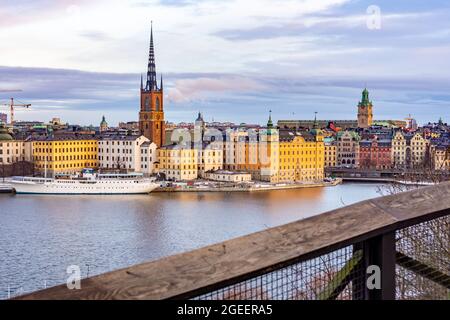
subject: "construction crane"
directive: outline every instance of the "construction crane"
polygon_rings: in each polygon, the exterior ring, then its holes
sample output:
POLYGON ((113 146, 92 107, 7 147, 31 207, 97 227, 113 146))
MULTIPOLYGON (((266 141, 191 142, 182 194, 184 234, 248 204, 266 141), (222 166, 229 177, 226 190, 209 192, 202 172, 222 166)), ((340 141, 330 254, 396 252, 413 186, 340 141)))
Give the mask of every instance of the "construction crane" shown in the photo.
POLYGON ((15 103, 14 98, 10 98, 10 103, 4 104, 0 104, 0 105, 4 106, 8 106, 10 109, 10 125, 13 126, 14 124, 14 112, 15 108, 20 107, 28 108, 31 107, 31 104, 17 103, 15 103))

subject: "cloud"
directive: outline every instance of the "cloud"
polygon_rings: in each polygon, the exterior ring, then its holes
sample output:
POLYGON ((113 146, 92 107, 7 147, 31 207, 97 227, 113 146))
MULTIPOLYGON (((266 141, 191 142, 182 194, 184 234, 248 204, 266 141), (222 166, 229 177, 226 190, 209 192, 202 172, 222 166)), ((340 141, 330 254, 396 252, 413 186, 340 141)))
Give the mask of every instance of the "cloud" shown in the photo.
POLYGON ((168 96, 169 100, 177 103, 206 99, 207 97, 216 96, 216 98, 223 93, 229 93, 256 92, 265 88, 264 85, 254 80, 242 77, 232 76, 222 76, 218 78, 213 78, 203 77, 192 79, 182 79, 174 81, 174 86, 170 90, 168 96))
MULTIPOLYGON (((324 117, 347 118, 354 117, 355 107, 362 87, 367 83, 377 104, 377 116, 398 117, 411 113, 420 119, 429 120, 448 110, 449 76, 443 72, 450 69, 450 3, 436 0, 424 2, 419 0, 399 1, 377 0, 382 12, 382 30, 368 30, 365 23, 367 7, 373 3, 367 0, 204 0, 200 1, 178 0, 105 0, 87 1, 20 0, 3 3, 0 9, 0 47, 1 57, 0 88, 23 88, 17 97, 29 100, 36 106, 28 117, 50 116, 50 112, 41 114, 34 111, 52 107, 68 117, 69 121, 83 123, 105 112, 115 121, 135 119, 137 115, 139 74, 146 71, 150 21, 154 21, 157 70, 164 73, 168 98, 167 118, 174 121, 189 120, 189 113, 201 109, 223 120, 254 122, 265 122, 267 110, 274 109, 274 117, 310 117, 315 109, 324 117)), ((9 97, 6 93, 0 95, 0 99, 9 97)))
POLYGON ((98 31, 84 31, 80 33, 81 38, 82 37, 84 37, 90 40, 99 41, 103 41, 111 39, 109 35, 107 33, 98 31))
MULTIPOLYGON (((188 121, 201 109, 210 120, 213 116, 216 120, 255 123, 265 123, 269 109, 274 110, 274 119, 282 119, 311 118, 316 110, 322 119, 354 119, 356 112, 356 107, 363 87, 367 82, 375 107, 376 118, 403 118, 410 113, 417 117, 420 122, 427 122, 449 113, 450 105, 450 78, 426 78, 414 79, 403 77, 386 77, 379 75, 371 75, 363 77, 307 77, 300 75, 293 77, 260 76, 256 74, 170 73, 165 76, 166 110, 166 118, 173 122, 188 121)), ((118 74, 59 69, 0 67, 0 88, 22 88, 23 92, 11 93, 0 93, 0 100, 6 100, 12 94, 19 100, 33 104, 30 110, 18 112, 18 119, 37 120, 49 119, 57 115, 66 121, 84 124, 94 123, 105 113, 110 123, 137 120, 139 105, 139 74, 118 74)))

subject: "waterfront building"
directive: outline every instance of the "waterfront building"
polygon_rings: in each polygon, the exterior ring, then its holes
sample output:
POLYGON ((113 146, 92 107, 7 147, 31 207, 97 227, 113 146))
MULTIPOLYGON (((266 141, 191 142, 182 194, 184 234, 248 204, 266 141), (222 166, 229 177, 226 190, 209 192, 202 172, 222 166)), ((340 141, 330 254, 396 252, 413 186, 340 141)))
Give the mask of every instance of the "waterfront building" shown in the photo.
POLYGON ((100 136, 98 144, 98 152, 99 166, 101 170, 125 170, 129 172, 141 172, 142 169, 145 169, 145 173, 151 173, 150 169, 153 169, 153 164, 149 164, 149 157, 151 157, 153 162, 156 156, 155 152, 156 148, 156 144, 143 149, 141 147, 144 143, 148 143, 151 141, 142 135, 110 135, 100 136), (147 158, 147 160, 142 163, 143 158, 147 158), (142 151, 146 156, 143 156, 142 151))
POLYGON ((45 136, 31 137, 27 140, 31 142, 32 156, 35 166, 35 170, 43 174, 46 170, 49 175, 58 174, 71 174, 80 172, 84 168, 91 168, 95 169, 99 167, 98 156, 98 139, 91 135, 74 135, 63 135, 45 136))
POLYGON ((13 165, 13 164, 25 161, 31 161, 31 150, 29 146, 30 144, 22 140, 15 140, 11 134, 9 134, 7 129, 2 121, 0 121, 0 165, 13 165))
POLYGON ((158 161, 156 164, 156 169, 159 173, 164 175, 166 180, 179 181, 188 181, 197 179, 198 173, 197 151, 190 142, 185 144, 181 143, 179 144, 174 144, 162 147, 157 150, 158 157, 158 161))
POLYGON ((202 148, 196 148, 197 152, 198 173, 200 177, 204 177, 206 173, 213 171, 223 170, 223 146, 222 142, 202 142, 202 148))
POLYGON ((428 164, 431 159, 428 157, 430 145, 429 140, 424 138, 423 134, 420 132, 404 134, 402 131, 396 131, 392 140, 392 166, 395 168, 407 169, 414 168, 420 168, 428 164))
POLYGON ((382 170, 391 168, 392 164, 392 141, 387 139, 378 139, 378 136, 375 136, 370 139, 360 141, 359 158, 359 167, 365 169, 369 169, 382 170))
POLYGON ((329 168, 336 167, 337 165, 337 145, 336 141, 334 137, 328 137, 324 138, 324 164, 325 168, 329 168))
POLYGON ((429 140, 425 139, 422 133, 417 132, 411 137, 410 135, 407 139, 409 140, 409 148, 407 148, 407 158, 410 163, 410 167, 415 168, 421 168, 426 165, 428 159, 427 155, 429 150, 429 140))
POLYGON ((205 175, 205 179, 221 182, 239 183, 244 182, 249 182, 253 179, 250 173, 242 172, 237 172, 222 170, 217 170, 219 171, 214 171, 206 173, 205 175))
MULTIPOLYGON (((408 145, 407 140, 402 132, 403 131, 397 131, 394 135, 392 139, 391 157, 392 161, 392 166, 395 168, 406 168, 410 163, 410 152, 408 154, 408 145)), ((410 151, 410 147, 409 150, 410 151)))
POLYGON ((360 137, 357 132, 351 131, 342 131, 337 134, 337 166, 340 167, 357 168, 359 165, 359 147, 360 137))
POLYGON ((149 176, 153 174, 155 170, 155 164, 158 160, 157 155, 157 148, 156 144, 151 142, 152 141, 145 141, 140 147, 140 155, 141 159, 140 164, 140 170, 139 167, 136 171, 144 173, 144 175, 149 176))
POLYGON ((108 123, 106 121, 105 116, 103 116, 100 125, 99 129, 100 133, 106 132, 107 131, 109 127, 108 128, 108 123))
POLYGON ((367 89, 368 88, 365 88, 362 93, 362 98, 358 105, 358 127, 361 128, 366 128, 371 126, 373 122, 373 106, 372 102, 369 100, 369 93, 367 89))
POLYGON ((313 129, 311 132, 305 131, 301 132, 289 130, 280 130, 279 155, 279 182, 296 182, 319 181, 323 180, 324 176, 324 152, 325 150, 323 138, 321 131, 313 129))
POLYGON ((239 171, 251 173, 253 180, 272 182, 278 182, 279 158, 279 133, 278 129, 274 128, 272 120, 270 115, 266 128, 252 128, 242 127, 231 129, 231 128, 224 131, 223 143, 224 147, 224 169, 232 171, 239 171))
POLYGON ((141 75, 140 98, 139 127, 141 134, 160 147, 165 144, 165 133, 164 106, 163 80, 162 74, 160 84, 158 85, 156 74, 156 68, 154 47, 153 40, 153 30, 151 27, 149 58, 145 86, 141 75))

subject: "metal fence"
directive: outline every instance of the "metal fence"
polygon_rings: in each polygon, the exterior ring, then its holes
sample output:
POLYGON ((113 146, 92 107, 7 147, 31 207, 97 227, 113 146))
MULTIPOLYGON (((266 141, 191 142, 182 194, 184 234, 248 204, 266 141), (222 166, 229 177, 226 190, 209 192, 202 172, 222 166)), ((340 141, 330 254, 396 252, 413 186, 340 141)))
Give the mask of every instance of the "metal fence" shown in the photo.
MULTIPOLYGON (((305 260, 271 272, 213 291, 191 298, 195 300, 327 300, 331 299, 342 300, 358 300, 371 297, 370 290, 367 286, 368 275, 367 270, 369 255, 379 248, 371 248, 374 243, 372 238, 361 242, 335 250, 312 259, 305 260)), ((393 270, 380 270, 386 273, 395 273, 395 299, 449 299, 450 279, 448 275, 450 268, 450 216, 442 217, 400 229, 395 232, 395 251, 388 253, 386 245, 381 255, 395 254, 396 264, 393 270)))

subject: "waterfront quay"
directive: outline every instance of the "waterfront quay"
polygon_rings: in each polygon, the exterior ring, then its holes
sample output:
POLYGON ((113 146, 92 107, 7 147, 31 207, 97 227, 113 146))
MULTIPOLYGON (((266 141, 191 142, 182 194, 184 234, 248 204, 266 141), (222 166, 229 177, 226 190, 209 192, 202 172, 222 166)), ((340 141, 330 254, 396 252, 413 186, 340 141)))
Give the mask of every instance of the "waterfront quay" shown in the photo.
POLYGON ((269 183, 255 182, 255 181, 243 184, 225 183, 221 183, 209 181, 198 181, 191 183, 165 183, 154 191, 152 192, 260 192, 278 190, 284 190, 306 188, 312 188, 336 186, 342 183, 341 177, 336 179, 329 179, 322 181, 302 183, 269 183))

